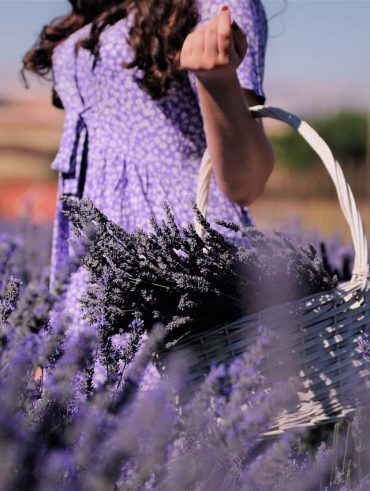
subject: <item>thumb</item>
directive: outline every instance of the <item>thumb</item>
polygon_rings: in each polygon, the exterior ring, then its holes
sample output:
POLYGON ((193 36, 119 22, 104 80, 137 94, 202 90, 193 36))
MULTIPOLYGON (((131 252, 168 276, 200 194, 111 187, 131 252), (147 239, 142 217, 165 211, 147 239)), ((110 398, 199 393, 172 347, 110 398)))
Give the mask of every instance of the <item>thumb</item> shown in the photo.
POLYGON ((248 48, 248 46, 247 37, 245 33, 239 26, 236 22, 237 21, 233 20, 231 25, 232 29, 232 33, 234 44, 235 50, 240 58, 243 60, 247 52, 248 48))

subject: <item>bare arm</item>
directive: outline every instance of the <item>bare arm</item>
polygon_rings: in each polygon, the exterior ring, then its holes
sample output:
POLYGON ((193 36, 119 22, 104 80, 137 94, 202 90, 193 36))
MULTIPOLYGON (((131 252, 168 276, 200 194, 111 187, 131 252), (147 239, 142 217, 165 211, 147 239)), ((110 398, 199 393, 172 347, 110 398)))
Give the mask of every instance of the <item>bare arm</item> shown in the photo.
POLYGON ((247 206, 253 203, 263 192, 267 181, 272 172, 274 164, 274 156, 272 148, 265 134, 261 120, 252 117, 248 109, 252 99, 240 86, 236 73, 229 78, 221 81, 203 83, 197 79, 199 93, 208 149, 218 185, 223 192, 233 201, 243 206, 247 206))
POLYGON ((180 58, 181 66, 194 72, 197 77, 197 86, 209 153, 219 187, 233 202, 247 206, 254 202, 263 192, 274 165, 274 156, 272 148, 264 132, 262 121, 252 117, 248 109, 249 105, 258 102, 253 99, 252 91, 241 89, 236 70, 247 52, 247 43, 245 34, 241 29, 233 30, 230 23, 231 19, 230 11, 228 10, 213 16, 209 23, 198 27, 185 39, 180 58))

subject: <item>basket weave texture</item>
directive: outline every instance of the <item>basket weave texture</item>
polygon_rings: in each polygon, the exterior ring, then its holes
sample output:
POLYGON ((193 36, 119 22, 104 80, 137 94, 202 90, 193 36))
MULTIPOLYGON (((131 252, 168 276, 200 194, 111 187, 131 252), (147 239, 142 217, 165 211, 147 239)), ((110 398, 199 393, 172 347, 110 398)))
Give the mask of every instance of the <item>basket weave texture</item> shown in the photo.
MULTIPOLYGON (((259 326, 263 324, 277 333, 283 333, 284 342, 277 343, 268 367, 271 372, 281 372, 285 360, 289 360, 289 373, 299 375, 303 387, 299 393, 299 403, 294 410, 284 413, 271 428, 269 434, 276 434, 295 427, 312 427, 322 423, 333 422, 354 411, 357 397, 361 397, 362 403, 370 400, 366 395, 370 386, 370 365, 361 354, 356 342, 370 330, 370 300, 368 248, 362 220, 351 190, 339 165, 328 146, 313 128, 296 116, 279 108, 266 106, 254 106, 249 109, 253 115, 259 117, 271 117, 286 123, 297 130, 318 155, 325 166, 335 186, 342 211, 351 231, 355 257, 351 280, 340 284, 336 289, 266 309, 255 314, 250 314, 231 323, 218 326, 201 333, 191 333, 164 347, 163 353, 172 353, 190 349, 193 353, 189 374, 189 383, 195 386, 208 372, 213 364, 223 363, 230 364, 234 358, 245 352, 256 340, 259 326)), ((207 148, 201 162, 197 186, 197 204, 204 217, 207 212, 207 204, 212 168, 207 148)), ((196 230, 201 237, 204 233, 200 224, 195 222, 196 230)))

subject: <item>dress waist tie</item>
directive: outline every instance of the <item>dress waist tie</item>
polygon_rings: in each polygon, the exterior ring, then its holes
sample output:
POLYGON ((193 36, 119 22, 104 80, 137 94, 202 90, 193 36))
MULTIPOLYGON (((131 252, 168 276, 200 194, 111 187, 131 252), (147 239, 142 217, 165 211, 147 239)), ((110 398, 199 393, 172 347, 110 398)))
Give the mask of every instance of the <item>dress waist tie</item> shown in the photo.
POLYGON ((86 170, 87 158, 87 144, 88 136, 87 127, 82 114, 89 108, 85 108, 82 110, 76 111, 67 111, 65 117, 61 141, 58 153, 51 164, 51 168, 62 173, 63 182, 62 189, 63 194, 68 194, 82 197, 86 170))

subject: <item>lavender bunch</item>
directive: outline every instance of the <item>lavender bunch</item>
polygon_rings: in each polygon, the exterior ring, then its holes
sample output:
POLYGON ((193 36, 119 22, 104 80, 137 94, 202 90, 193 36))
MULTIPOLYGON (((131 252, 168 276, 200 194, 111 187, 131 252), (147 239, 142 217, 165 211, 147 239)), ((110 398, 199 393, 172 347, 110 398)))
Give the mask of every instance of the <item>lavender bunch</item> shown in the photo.
POLYGON ((334 253, 329 254, 328 250, 331 244, 322 240, 320 243, 320 251, 325 269, 332 276, 336 276, 340 282, 349 281, 352 275, 353 255, 349 248, 343 246, 339 248, 337 246, 336 255, 338 257, 334 257, 334 253), (335 259, 337 264, 334 263, 335 259))
POLYGON ((84 302, 90 323, 99 325, 106 338, 129 330, 129 324, 135 319, 141 318, 149 331, 154 322, 161 321, 166 325, 169 339, 191 329, 207 329, 217 324, 233 321, 242 316, 284 302, 322 291, 330 290, 337 285, 337 279, 330 276, 326 271, 312 244, 302 247, 295 247, 286 235, 277 231, 270 234, 265 234, 253 227, 241 227, 235 224, 217 220, 218 224, 240 234, 247 247, 240 246, 213 229, 197 208, 196 203, 192 204, 195 217, 205 230, 205 238, 200 238, 191 222, 184 227, 178 227, 169 205, 164 203, 166 218, 161 225, 151 216, 152 234, 139 229, 136 233, 129 233, 108 219, 87 199, 77 200, 65 197, 66 213, 73 224, 73 229, 77 237, 95 237, 90 242, 83 265, 90 271, 92 283, 84 302))
POLYGON ((305 228, 300 220, 294 220, 292 223, 283 225, 282 229, 289 237, 296 246, 305 242, 309 242, 313 243, 315 248, 319 251, 323 262, 323 266, 330 276, 336 276, 340 282, 344 282, 350 280, 354 257, 353 248, 351 244, 346 244, 343 240, 342 235, 336 232, 323 240, 322 235, 318 230, 305 228))

